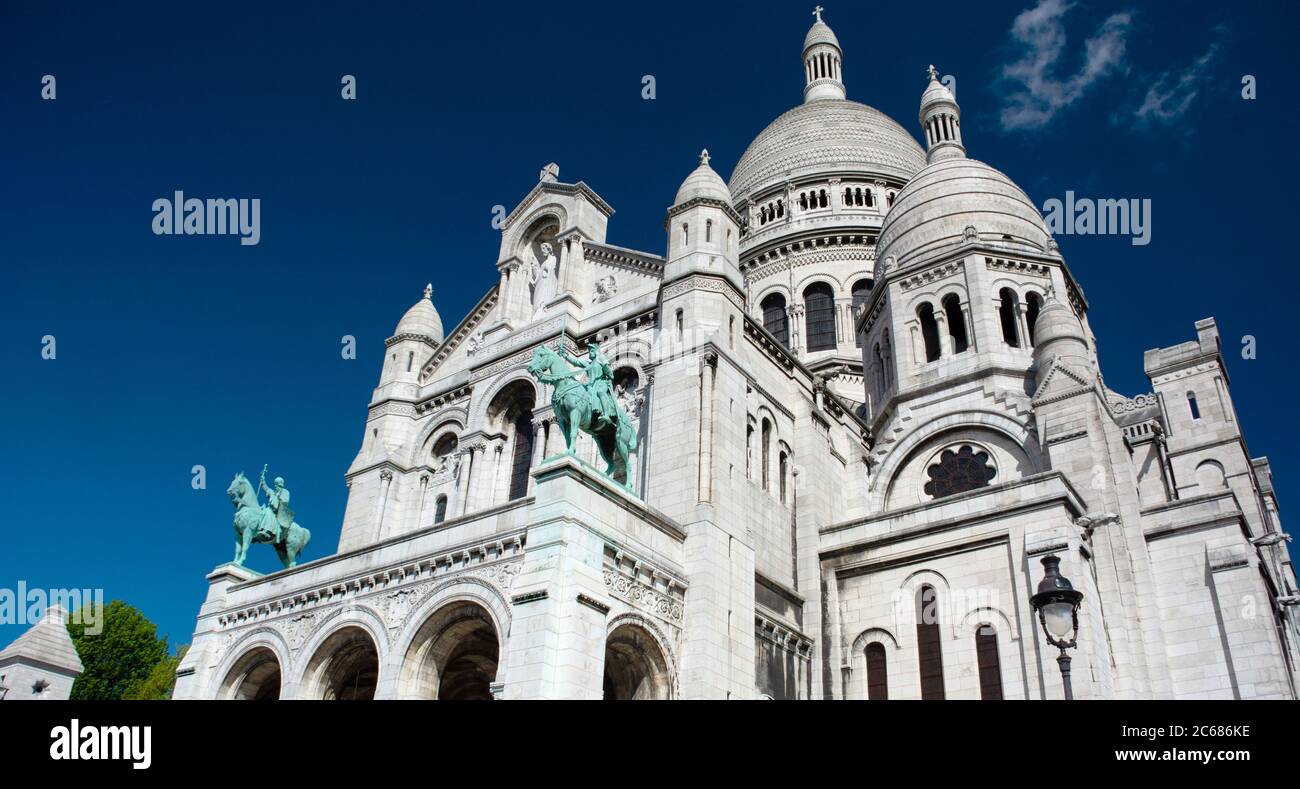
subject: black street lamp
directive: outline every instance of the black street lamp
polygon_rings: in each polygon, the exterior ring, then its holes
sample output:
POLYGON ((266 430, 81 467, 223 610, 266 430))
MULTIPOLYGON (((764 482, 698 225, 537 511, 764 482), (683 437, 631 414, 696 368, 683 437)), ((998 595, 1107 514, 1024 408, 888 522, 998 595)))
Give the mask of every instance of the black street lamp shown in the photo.
POLYGON ((1073 700, 1070 670, 1071 659, 1066 650, 1077 646, 1078 610, 1083 597, 1082 593, 1074 589, 1070 581, 1059 573, 1060 558, 1053 554, 1041 559, 1046 572, 1038 587, 1038 592, 1031 597, 1031 605, 1038 613, 1041 624, 1049 644, 1061 649, 1057 660, 1063 678, 1065 699, 1073 700))

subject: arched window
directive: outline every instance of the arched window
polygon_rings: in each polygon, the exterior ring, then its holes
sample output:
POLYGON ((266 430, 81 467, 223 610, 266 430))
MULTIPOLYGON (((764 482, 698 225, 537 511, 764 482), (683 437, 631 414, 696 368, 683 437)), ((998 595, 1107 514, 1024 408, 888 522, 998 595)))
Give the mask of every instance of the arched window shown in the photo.
POLYGON ((683 245, 689 245, 689 225, 685 223, 682 226, 682 241, 683 245))
POLYGON ((981 696, 982 700, 1003 700, 1003 692, 996 632, 991 625, 982 625, 976 631, 976 650, 981 696))
POLYGON ((931 362, 940 358, 940 345, 938 328, 933 306, 927 302, 922 304, 918 309, 918 318, 920 322, 926 362, 931 362))
POLYGON ((1042 305, 1042 297, 1034 292, 1027 294, 1026 316, 1026 320, 1029 343, 1032 347, 1035 343, 1035 324, 1042 305))
POLYGON ((834 349, 836 345, 836 336, 834 294, 831 286, 825 283, 815 283, 807 288, 804 293, 807 348, 809 352, 834 349))
POLYGON ((435 507, 435 511, 434 524, 442 523, 445 520, 447 511, 448 499, 447 495, 439 495, 436 500, 435 507))
POLYGON ((515 429, 513 457, 512 462, 509 495, 510 500, 521 498, 526 495, 528 489, 529 473, 533 452, 533 432, 531 411, 519 413, 514 422, 515 429))
POLYGON ((711 238, 712 220, 706 220, 706 234, 705 239, 706 243, 711 243, 711 238))
POLYGON ((1014 291, 1009 288, 1003 288, 999 293, 999 315, 1004 342, 1011 347, 1016 348, 1020 347, 1018 336, 1016 313, 1018 309, 1018 300, 1014 291))
POLYGON ((826 189, 820 189, 818 195, 818 203, 820 208, 826 208, 828 204, 826 189))
POLYGON ((801 210, 807 210, 809 206, 807 197, 807 193, 801 192, 799 198, 800 206, 801 210))
POLYGON ((945 312, 946 320, 954 354, 966 351, 968 347, 968 341, 965 318, 960 302, 960 297, 955 294, 950 294, 943 299, 942 304, 945 312))
POLYGON ((869 700, 888 700, 888 693, 886 659, 885 647, 880 642, 872 642, 866 646, 867 695, 869 700))
POLYGON ((892 346, 890 334, 890 330, 886 329, 883 334, 883 345, 882 349, 884 367, 883 376, 883 382, 887 388, 892 382, 892 346))
POLYGON ((875 203, 874 198, 874 189, 868 188, 864 190, 865 205, 868 207, 874 207, 875 203))
POLYGON ((945 698, 938 604, 937 594, 933 586, 923 585, 917 595, 917 637, 921 694, 922 700, 941 700, 945 698))
MULTIPOLYGON (((873 281, 869 279, 862 279, 855 282, 851 287, 852 303, 852 314, 855 326, 861 310, 865 308, 873 287, 873 281)), ((860 348, 864 346, 864 335, 859 332, 856 336, 856 346, 860 348)))
POLYGON ((1193 420, 1199 420, 1201 416, 1198 404, 1197 398, 1194 392, 1189 391, 1186 396, 1187 396, 1190 414, 1193 420))
POLYGON ((892 207, 895 201, 896 196, 896 192, 890 191, 887 196, 887 203, 889 207, 892 207))
POLYGON ((771 443, 771 422, 765 418, 762 423, 760 440, 761 444, 761 477, 762 489, 769 490, 770 447, 771 443))
POLYGON ((778 478, 779 480, 779 497, 782 504, 787 503, 787 482, 788 456, 785 451, 780 451, 779 456, 778 478))
POLYGON ((784 200, 778 200, 776 204, 776 213, 777 217, 784 217, 784 200))
POLYGON ((408 358, 406 367, 406 371, 409 372, 412 370, 414 358, 414 352, 410 351, 408 354, 408 358))
POLYGON ((783 344, 788 347, 789 342, 788 327, 788 320, 786 310, 786 304, 784 296, 778 293, 773 293, 764 299, 761 304, 764 328, 783 344))

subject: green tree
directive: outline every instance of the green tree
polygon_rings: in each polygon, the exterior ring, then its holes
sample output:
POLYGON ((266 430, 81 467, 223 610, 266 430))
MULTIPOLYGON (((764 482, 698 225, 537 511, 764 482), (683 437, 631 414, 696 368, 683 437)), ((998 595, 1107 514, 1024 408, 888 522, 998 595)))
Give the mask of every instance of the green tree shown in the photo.
POLYGON ((99 609, 97 622, 102 624, 102 631, 96 634, 86 633, 85 617, 69 617, 68 630, 85 669, 74 683, 70 698, 78 700, 114 700, 126 698, 146 681, 156 666, 168 656, 167 641, 157 637, 156 626, 137 609, 118 599, 99 609))
POLYGON ((188 645, 182 645, 174 656, 167 656, 157 663, 147 676, 143 680, 132 687, 122 698, 128 700, 167 700, 171 698, 176 678, 176 670, 188 649, 188 645))

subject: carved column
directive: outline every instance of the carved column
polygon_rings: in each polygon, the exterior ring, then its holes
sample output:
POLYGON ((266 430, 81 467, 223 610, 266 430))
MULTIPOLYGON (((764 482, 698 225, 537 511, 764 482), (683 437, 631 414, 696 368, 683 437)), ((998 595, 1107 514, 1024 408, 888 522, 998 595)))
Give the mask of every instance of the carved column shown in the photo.
MULTIPOLYGON (((545 420, 536 420, 533 425, 534 433, 532 445, 532 451, 531 468, 537 468, 545 457, 545 439, 546 435, 545 420)), ((528 487, 528 494, 532 496, 535 491, 536 480, 530 476, 528 487)))
POLYGON ((711 502, 711 482, 712 478, 714 417, 713 411, 714 385, 718 355, 715 351, 706 351, 701 358, 701 381, 699 466, 699 489, 698 500, 702 502, 711 502))
POLYGON ((468 511, 469 480, 473 463, 473 448, 462 452, 461 461, 457 471, 456 490, 456 504, 458 515, 465 515, 468 511))
POLYGON ((376 533, 379 539, 383 540, 385 536, 384 529, 384 522, 391 485, 393 478, 393 474, 391 470, 385 469, 380 472, 380 479, 381 481, 378 508, 376 515, 376 533))
POLYGON ((953 355, 953 350, 952 343, 947 324, 947 318, 946 311, 941 307, 934 310, 933 314, 937 325, 940 350, 940 358, 947 358, 953 355))
POLYGON ((415 529, 419 529, 422 525, 427 504, 427 498, 430 486, 430 475, 426 473, 420 475, 420 484, 421 488, 420 497, 420 501, 414 526, 415 529))
POLYGON ((803 357, 806 353, 804 331, 804 322, 805 308, 802 302, 796 302, 788 309, 788 332, 790 340, 790 348, 797 357, 803 357))

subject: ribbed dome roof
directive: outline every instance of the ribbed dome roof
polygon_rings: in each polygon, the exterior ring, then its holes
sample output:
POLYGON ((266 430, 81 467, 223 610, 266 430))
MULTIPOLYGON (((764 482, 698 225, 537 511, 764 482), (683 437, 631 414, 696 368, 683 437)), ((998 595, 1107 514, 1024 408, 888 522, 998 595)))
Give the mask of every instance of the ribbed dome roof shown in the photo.
POLYGON ((674 201, 674 205, 679 205, 696 198, 708 198, 720 200, 730 205, 732 198, 726 184, 708 163, 708 153, 706 149, 701 155, 701 161, 698 167, 690 173, 680 186, 674 201))
POLYGON ((875 108, 848 100, 824 99, 803 104, 781 115, 757 136, 746 150, 733 171, 729 184, 732 197, 738 202, 764 187, 793 178, 820 173, 839 172, 862 173, 910 178, 925 166, 925 153, 915 139, 893 120, 875 108))
POLYGON ((838 39, 830 27, 818 19, 809 30, 806 35, 804 43, 804 52, 810 47, 820 43, 827 43, 839 47, 838 39))
POLYGON ((1028 196, 1006 175, 986 164, 972 159, 960 158, 936 162, 924 168, 899 193, 882 226, 878 245, 880 266, 890 257, 900 268, 929 253, 965 242, 966 228, 972 227, 979 239, 1042 254, 1051 236, 1040 213, 1028 196))
POLYGON ((440 317, 431 300, 432 291, 431 286, 426 286, 424 297, 415 303, 403 316, 395 329, 394 336, 406 334, 412 334, 430 337, 440 344, 444 338, 443 328, 440 317))
POLYGON ((932 78, 923 94, 920 105, 922 115, 931 104, 939 102, 946 102, 956 104, 955 96, 952 93, 949 88, 936 79, 932 78))

